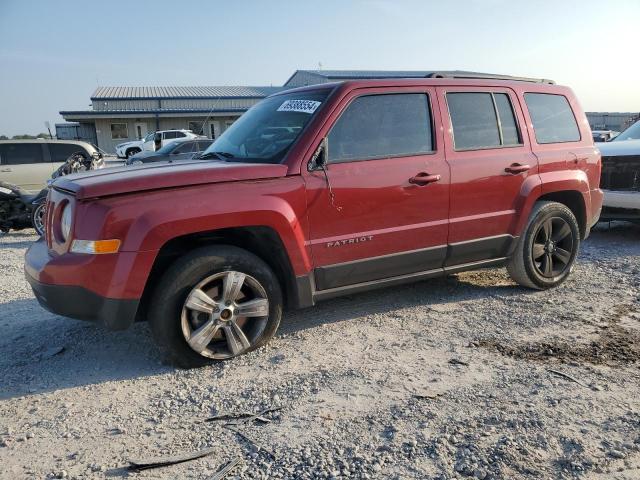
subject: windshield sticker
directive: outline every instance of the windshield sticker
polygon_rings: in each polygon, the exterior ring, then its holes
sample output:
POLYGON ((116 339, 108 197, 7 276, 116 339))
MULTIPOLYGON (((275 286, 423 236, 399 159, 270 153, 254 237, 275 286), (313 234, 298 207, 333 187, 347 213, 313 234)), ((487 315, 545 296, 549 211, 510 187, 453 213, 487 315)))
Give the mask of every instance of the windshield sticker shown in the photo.
POLYGON ((317 108, 322 104, 318 101, 308 100, 286 100, 276 111, 293 112, 298 112, 310 114, 314 113, 317 108))

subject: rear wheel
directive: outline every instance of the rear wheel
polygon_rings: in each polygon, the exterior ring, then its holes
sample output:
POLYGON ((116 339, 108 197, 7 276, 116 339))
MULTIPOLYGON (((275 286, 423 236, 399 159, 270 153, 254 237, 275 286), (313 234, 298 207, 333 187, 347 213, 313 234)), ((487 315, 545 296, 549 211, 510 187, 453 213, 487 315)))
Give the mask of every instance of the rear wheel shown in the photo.
POLYGON ((580 246, 580 232, 578 223, 572 211, 564 205, 556 202, 543 201, 537 203, 532 212, 526 228, 519 240, 515 252, 507 264, 507 269, 511 277, 520 285, 536 289, 546 289, 559 285, 568 277, 573 267, 580 246))
POLYGON ((46 203, 40 203, 32 212, 31 218, 32 224, 38 235, 43 236, 44 234, 44 220, 46 213, 46 203))
POLYGON ((279 324, 282 312, 282 293, 276 277, 267 265, 260 259, 247 251, 231 246, 216 246, 198 249, 178 260, 164 275, 153 295, 148 315, 152 331, 157 342, 175 364, 184 368, 198 367, 216 360, 224 360, 253 350, 263 345, 274 335, 279 324))

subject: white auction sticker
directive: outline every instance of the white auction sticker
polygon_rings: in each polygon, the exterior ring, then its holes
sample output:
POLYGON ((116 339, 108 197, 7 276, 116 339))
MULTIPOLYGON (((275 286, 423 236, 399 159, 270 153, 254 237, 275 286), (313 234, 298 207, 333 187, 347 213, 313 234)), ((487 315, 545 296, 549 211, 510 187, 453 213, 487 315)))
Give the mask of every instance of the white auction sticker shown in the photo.
POLYGON ((287 100, 276 110, 279 111, 298 112, 312 114, 322 103, 318 101, 308 100, 287 100))

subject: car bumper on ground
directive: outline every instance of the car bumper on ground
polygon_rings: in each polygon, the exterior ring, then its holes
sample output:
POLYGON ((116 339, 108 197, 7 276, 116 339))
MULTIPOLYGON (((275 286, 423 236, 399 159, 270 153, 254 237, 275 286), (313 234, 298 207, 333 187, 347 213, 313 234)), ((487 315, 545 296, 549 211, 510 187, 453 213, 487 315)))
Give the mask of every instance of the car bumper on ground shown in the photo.
POLYGON ((87 288, 82 276, 82 271, 91 260, 91 256, 87 256, 87 261, 74 263, 68 262, 64 264, 62 256, 54 257, 50 256, 45 242, 41 239, 30 247, 25 256, 25 276, 31 287, 38 302, 46 309, 53 313, 81 320, 93 321, 102 324, 111 330, 122 330, 127 328, 135 321, 139 304, 139 299, 131 298, 112 298, 101 295, 87 288), (57 284, 52 281, 58 276, 68 282, 68 278, 77 278, 76 284, 57 284))
POLYGON ((620 191, 604 190, 604 199, 603 206, 610 208, 633 209, 640 209, 640 191, 620 191))
POLYGON ((640 222, 640 191, 620 191, 604 190, 604 197, 602 217, 601 220, 605 221, 620 220, 640 222))

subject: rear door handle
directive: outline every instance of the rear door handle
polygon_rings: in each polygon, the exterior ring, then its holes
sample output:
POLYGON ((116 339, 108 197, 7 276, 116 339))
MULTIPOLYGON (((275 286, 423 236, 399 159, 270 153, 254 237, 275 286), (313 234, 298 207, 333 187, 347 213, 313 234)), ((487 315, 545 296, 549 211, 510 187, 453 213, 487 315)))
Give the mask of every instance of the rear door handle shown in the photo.
POLYGON ((513 174, 517 174, 522 173, 528 171, 531 167, 527 164, 523 164, 515 163, 505 168, 505 172, 513 174))
POLYGON ((441 175, 431 175, 425 172, 421 172, 412 177, 409 179, 409 183, 415 185, 422 186, 439 181, 441 179, 441 175))
POLYGON ((0 172, 12 172, 12 169, 10 168, 2 168, 4 169, 0 169, 0 172))

